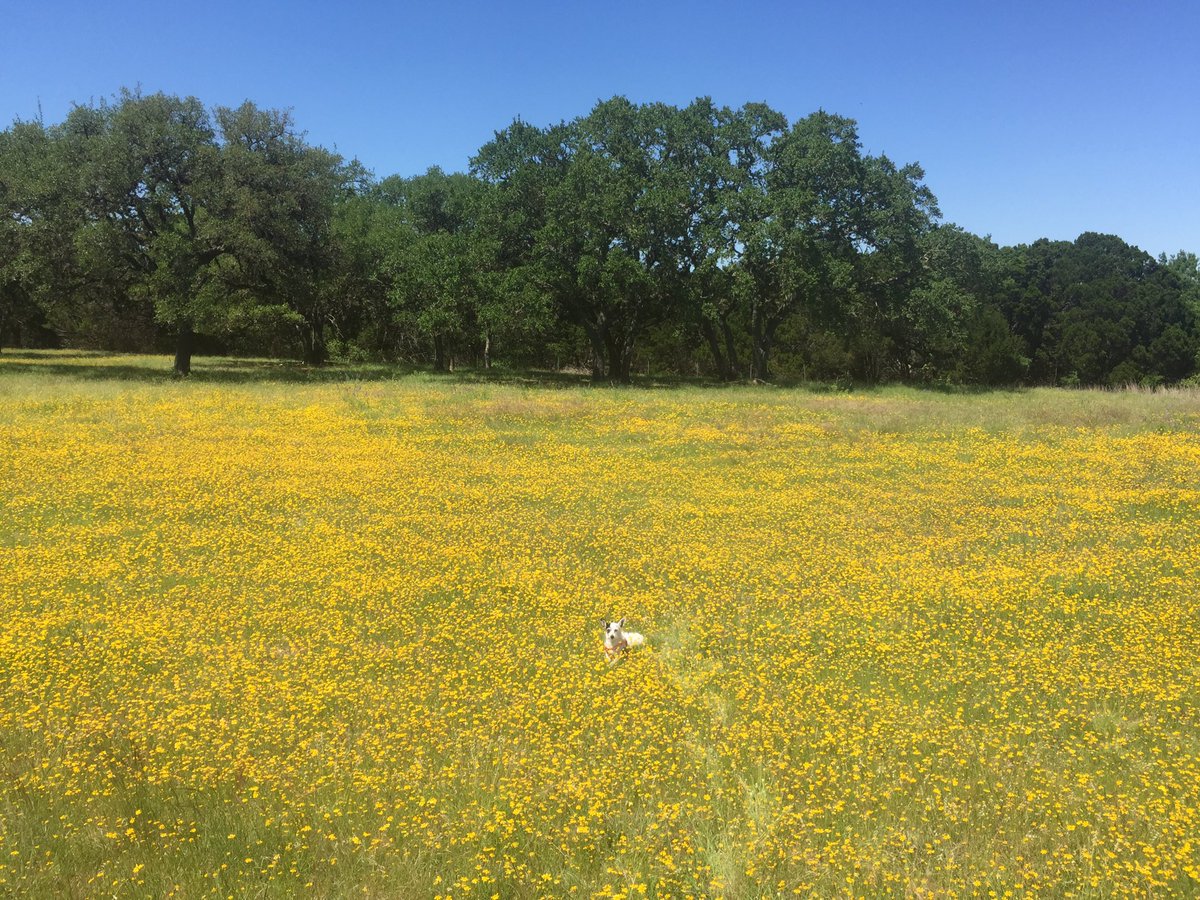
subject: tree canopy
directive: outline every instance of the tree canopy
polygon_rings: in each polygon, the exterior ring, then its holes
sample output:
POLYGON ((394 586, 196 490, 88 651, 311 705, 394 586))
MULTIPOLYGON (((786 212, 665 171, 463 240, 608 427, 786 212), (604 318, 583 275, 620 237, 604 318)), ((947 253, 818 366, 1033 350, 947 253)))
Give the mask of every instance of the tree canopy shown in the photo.
POLYGON ((335 357, 405 359, 446 370, 456 365, 578 366, 607 381, 626 382, 639 370, 766 380, 777 377, 982 383, 1112 384, 1173 382, 1195 375, 1200 344, 1200 263, 1187 251, 1156 259, 1110 234, 1005 247, 944 222, 922 167, 864 151, 855 121, 821 109, 795 121, 759 102, 731 109, 702 97, 683 107, 612 97, 572 120, 541 126, 516 119, 476 152, 467 172, 375 177, 356 162, 308 142, 286 112, 244 105, 210 109, 193 97, 123 91, 111 101, 73 107, 61 123, 15 121, 0 137, 0 342, 175 350, 175 371, 187 375, 194 347, 298 356, 311 365, 335 357))

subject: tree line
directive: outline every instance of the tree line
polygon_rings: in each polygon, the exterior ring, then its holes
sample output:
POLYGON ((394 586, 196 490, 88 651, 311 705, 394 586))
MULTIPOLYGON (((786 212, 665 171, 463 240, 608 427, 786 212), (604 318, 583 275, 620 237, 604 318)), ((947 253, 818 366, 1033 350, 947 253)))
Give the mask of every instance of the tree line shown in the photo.
POLYGON ((1114 236, 1087 233, 1074 240, 1005 247, 944 222, 921 168, 864 152, 855 121, 820 110, 794 122, 762 103, 729 108, 702 97, 684 107, 612 97, 576 119, 542 127, 517 119, 478 151, 466 172, 377 178, 360 164, 308 142, 287 113, 246 104, 210 109, 195 98, 124 91, 110 102, 74 106, 61 123, 16 120, 0 137, 0 344, 88 346, 132 351, 174 349, 176 373, 187 374, 194 351, 295 355, 316 366, 333 358, 407 360, 445 370, 457 365, 586 368, 599 380, 627 382, 635 371, 763 380, 775 377, 973 383, 1170 383, 1195 375, 1200 351, 1200 264, 1192 252, 1154 258, 1114 236))

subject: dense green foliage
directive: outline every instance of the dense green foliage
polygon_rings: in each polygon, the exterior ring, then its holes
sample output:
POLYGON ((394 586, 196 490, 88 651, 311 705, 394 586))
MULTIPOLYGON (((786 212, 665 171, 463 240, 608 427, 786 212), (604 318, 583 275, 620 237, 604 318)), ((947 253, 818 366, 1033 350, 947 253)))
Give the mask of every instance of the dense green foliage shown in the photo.
POLYGON ((1192 377, 1200 347, 1200 268, 1194 253, 1156 259, 1113 236, 1086 233, 1074 241, 1003 247, 944 223, 920 167, 864 153, 852 120, 821 111, 794 122, 760 103, 730 110, 704 98, 682 108, 612 98, 577 119, 542 128, 517 119, 477 152, 467 173, 374 178, 359 165, 306 142, 286 114, 246 105, 209 111, 197 99, 123 92, 113 103, 75 107, 60 124, 17 121, 0 135, 0 343, 176 350, 176 372, 187 374, 194 348, 296 355, 315 365, 331 357, 405 359, 447 370, 457 364, 588 367, 599 380, 627 381, 635 370, 708 375, 724 379, 784 377, 982 383, 1162 383, 1192 377))

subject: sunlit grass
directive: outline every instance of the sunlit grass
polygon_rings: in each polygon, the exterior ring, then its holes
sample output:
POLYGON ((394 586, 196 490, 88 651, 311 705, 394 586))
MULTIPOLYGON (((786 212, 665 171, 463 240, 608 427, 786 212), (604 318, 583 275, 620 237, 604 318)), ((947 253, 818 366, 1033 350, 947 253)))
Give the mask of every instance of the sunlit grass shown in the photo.
POLYGON ((199 360, 191 381, 171 382, 162 358, 5 354, 0 373, 0 892, 45 896, 555 896, 998 895, 1159 896, 1200 890, 1200 600, 1200 395, 1032 391, 952 396, 905 389, 837 393, 757 387, 617 390, 463 380, 354 368, 274 377, 257 364, 199 360), (600 650, 600 618, 626 614, 649 646, 610 668, 600 650))

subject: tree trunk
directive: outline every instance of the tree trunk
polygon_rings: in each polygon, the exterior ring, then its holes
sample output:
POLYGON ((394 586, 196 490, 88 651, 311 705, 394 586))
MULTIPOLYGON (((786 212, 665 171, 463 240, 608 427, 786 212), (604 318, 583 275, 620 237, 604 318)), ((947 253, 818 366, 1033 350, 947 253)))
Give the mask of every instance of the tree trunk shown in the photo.
POLYGON ((302 334, 303 351, 305 364, 312 366, 319 366, 328 361, 328 355, 323 333, 323 321, 318 317, 308 321, 305 325, 302 334))
POLYGON ((766 320, 762 317, 754 316, 752 323, 752 364, 751 377, 757 380, 766 381, 772 378, 769 367, 769 359, 775 326, 770 320, 766 320))
POLYGON ((721 324, 725 340, 727 362, 730 380, 741 379, 742 372, 735 341, 732 329, 727 319, 722 317, 721 324))
POLYGON ((491 360, 490 351, 491 343, 489 334, 484 334, 483 359, 483 366, 485 370, 490 370, 491 366, 491 360))
POLYGON ((447 371, 447 365, 445 348, 445 344, 442 336, 439 334, 434 336, 435 371, 442 372, 447 371))
POLYGON ((731 380, 729 367, 714 325, 706 316, 701 319, 701 328, 703 335, 707 342, 715 364, 720 380, 725 381, 731 380))
POLYGON ((631 382, 632 352, 623 352, 618 360, 610 361, 610 380, 622 384, 628 384, 631 382))
POLYGON ((584 324, 584 329, 589 338, 593 350, 592 365, 592 379, 597 382, 604 381, 606 376, 606 363, 607 359, 606 338, 601 326, 590 324, 584 324))
POLYGON ((178 325, 177 346, 174 359, 173 372, 176 377, 185 377, 190 375, 194 340, 193 326, 191 320, 181 320, 178 325))
POLYGON ((627 384, 631 381, 630 374, 632 359, 632 341, 613 335, 609 332, 605 336, 605 348, 607 352, 608 369, 607 377, 610 382, 627 384))

